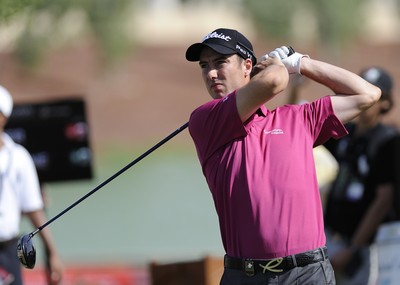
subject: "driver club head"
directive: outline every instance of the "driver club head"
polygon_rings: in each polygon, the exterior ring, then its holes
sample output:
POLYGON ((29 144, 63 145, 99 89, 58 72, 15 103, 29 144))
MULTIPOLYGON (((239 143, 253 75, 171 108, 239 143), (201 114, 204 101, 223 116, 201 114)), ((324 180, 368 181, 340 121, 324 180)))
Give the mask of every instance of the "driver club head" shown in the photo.
POLYGON ((33 244, 32 240, 33 236, 32 234, 26 234, 28 235, 24 235, 18 240, 17 247, 17 255, 21 264, 26 268, 33 269, 35 265, 36 261, 36 251, 33 244))

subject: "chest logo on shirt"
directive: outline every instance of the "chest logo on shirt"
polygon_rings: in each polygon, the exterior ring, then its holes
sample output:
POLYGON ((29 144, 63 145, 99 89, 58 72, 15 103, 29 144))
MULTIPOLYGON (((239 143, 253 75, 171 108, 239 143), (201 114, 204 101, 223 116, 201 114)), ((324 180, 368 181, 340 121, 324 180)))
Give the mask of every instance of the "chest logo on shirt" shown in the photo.
POLYGON ((271 135, 279 135, 284 134, 283 130, 281 129, 275 129, 271 130, 264 130, 264 134, 271 135))

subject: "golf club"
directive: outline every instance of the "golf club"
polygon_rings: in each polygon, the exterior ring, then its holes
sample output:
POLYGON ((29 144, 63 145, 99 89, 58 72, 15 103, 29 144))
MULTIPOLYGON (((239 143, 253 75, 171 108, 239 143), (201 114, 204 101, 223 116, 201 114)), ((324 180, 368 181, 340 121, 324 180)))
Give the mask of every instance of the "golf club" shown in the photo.
POLYGON ((158 148, 181 132, 188 127, 189 122, 187 122, 168 136, 155 145, 110 177, 81 198, 54 217, 38 228, 30 233, 22 236, 18 241, 17 246, 17 255, 21 264, 26 268, 33 269, 35 265, 36 261, 36 251, 32 241, 32 238, 38 233, 50 224, 70 210, 100 189, 120 175, 141 160, 158 148))

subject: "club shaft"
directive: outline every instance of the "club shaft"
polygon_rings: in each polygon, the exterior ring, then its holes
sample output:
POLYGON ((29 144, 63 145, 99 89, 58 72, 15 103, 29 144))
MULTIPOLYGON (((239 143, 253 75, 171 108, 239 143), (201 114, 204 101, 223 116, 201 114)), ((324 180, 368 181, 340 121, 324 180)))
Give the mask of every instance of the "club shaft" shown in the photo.
POLYGON ((31 238, 54 221, 76 206, 96 192, 103 187, 123 173, 154 151, 171 139, 188 127, 188 122, 187 122, 168 136, 155 145, 124 167, 106 180, 75 202, 41 226, 31 233, 30 234, 31 238))

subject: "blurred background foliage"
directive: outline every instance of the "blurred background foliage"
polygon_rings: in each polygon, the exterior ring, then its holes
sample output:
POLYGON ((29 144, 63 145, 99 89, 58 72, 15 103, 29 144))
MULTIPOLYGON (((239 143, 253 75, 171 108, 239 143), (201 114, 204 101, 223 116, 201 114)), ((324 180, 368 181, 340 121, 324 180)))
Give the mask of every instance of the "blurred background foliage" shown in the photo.
MULTIPOLYGON (((71 34, 71 30, 78 29, 78 24, 84 28, 80 36, 91 37, 98 42, 106 63, 119 58, 134 46, 134 36, 127 28, 128 22, 132 22, 133 10, 138 3, 147 3, 143 0, 0 0, 0 20, 5 24, 18 17, 23 20, 13 49, 14 53, 23 64, 30 65, 37 63, 45 50, 54 44, 55 39, 66 42, 65 35, 71 34), (64 35, 64 39, 59 39, 60 35, 64 35)), ((352 40, 357 39, 365 22, 362 13, 366 0, 337 0, 333 1, 319 0, 302 0, 294 1, 268 0, 264 1, 256 0, 250 0, 220 1, 212 0, 213 3, 224 3, 228 5, 241 5, 253 21, 258 31, 267 38, 271 38, 283 41, 295 40, 322 45, 327 52, 335 54, 352 40), (309 37, 304 36, 308 33, 309 37)), ((211 0, 176 0, 183 5, 200 4, 211 0)), ((400 3, 400 0, 391 0, 390 1, 400 3)), ((157 1, 147 1, 148 4, 157 1)))
POLYGON ((127 32, 126 25, 134 7, 135 1, 129 0, 59 0, 55 1, 51 0, 0 0, 0 24, 10 25, 15 19, 19 26, 14 30, 19 34, 15 40, 15 45, 12 49, 17 58, 24 64, 28 66, 34 66, 40 59, 43 53, 54 45, 71 41, 68 35, 83 37, 91 37, 98 42, 105 61, 111 61, 119 58, 125 54, 133 45, 132 39, 127 32))
POLYGON ((286 1, 272 0, 267 1, 249 0, 245 0, 245 7, 247 7, 257 27, 265 36, 286 41, 297 37, 292 33, 300 30, 311 29, 315 30, 317 38, 313 39, 316 43, 321 44, 332 50, 336 50, 340 45, 345 44, 356 35, 360 32, 360 27, 361 11, 365 2, 364 0, 337 0, 333 1, 319 0, 286 1))

